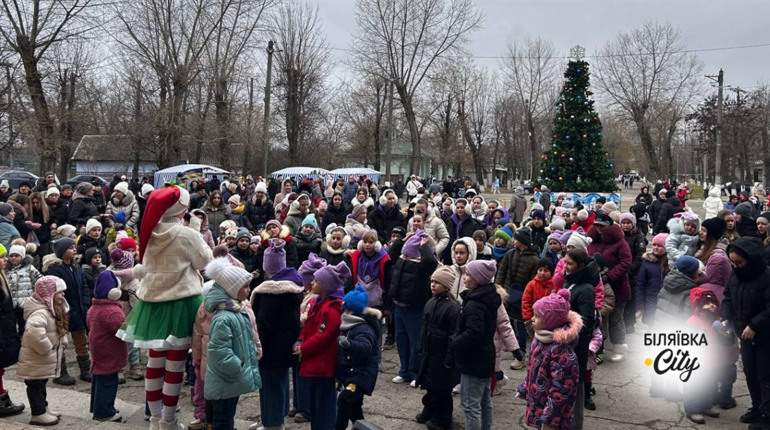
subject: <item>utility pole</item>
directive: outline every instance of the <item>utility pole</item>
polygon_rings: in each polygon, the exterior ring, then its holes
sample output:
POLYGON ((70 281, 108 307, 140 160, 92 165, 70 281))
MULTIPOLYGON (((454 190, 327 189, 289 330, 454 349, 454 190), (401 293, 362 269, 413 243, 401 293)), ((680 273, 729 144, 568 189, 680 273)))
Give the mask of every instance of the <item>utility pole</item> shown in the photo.
POLYGON ((394 84, 392 79, 389 80, 388 101, 387 133, 386 152, 386 170, 385 175, 388 181, 392 182, 391 173, 392 154, 393 128, 393 109, 394 84))
MULTIPOLYGON (((722 186, 721 168, 722 158, 722 133, 723 111, 723 97, 724 77, 724 73, 721 68, 717 76, 716 75, 718 86, 717 113, 716 142, 715 167, 715 186, 722 186)), ((715 78, 712 74, 705 77, 715 78)))
POLYGON ((262 171, 265 178, 269 177, 268 166, 268 162, 269 142, 270 138, 269 131, 270 106, 271 86, 272 58, 274 50, 274 42, 270 40, 267 47, 268 58, 267 63, 267 71, 264 104, 264 114, 262 135, 263 155, 263 166, 262 171))

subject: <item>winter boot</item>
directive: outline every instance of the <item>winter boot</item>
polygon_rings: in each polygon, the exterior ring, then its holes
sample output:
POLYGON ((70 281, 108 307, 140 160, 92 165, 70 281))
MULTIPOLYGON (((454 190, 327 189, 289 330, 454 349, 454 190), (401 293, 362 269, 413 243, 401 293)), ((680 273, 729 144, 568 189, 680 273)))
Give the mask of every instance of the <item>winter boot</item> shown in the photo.
POLYGON ((80 375, 79 377, 82 381, 91 382, 92 378, 90 373, 91 361, 89 356, 77 356, 78 365, 80 370, 80 375))
POLYGON ((169 421, 161 420, 159 422, 159 430, 186 430, 186 426, 185 426, 177 421, 179 420, 175 418, 173 421, 169 421))
POLYGON ((60 377, 53 379, 54 383, 59 385, 68 386, 75 385, 76 381, 68 373, 66 361, 66 358, 63 356, 61 360, 61 366, 60 377))
POLYGON ((628 350, 628 344, 618 344, 613 346, 613 350, 614 350, 613 354, 609 358, 609 362, 620 362, 625 360, 628 350))
POLYGON ((14 404, 11 400, 7 391, 5 394, 0 395, 0 417, 4 417, 16 415, 22 412, 25 408, 25 404, 14 404))
POLYGON ((56 417, 47 413, 44 413, 40 415, 32 415, 29 423, 33 425, 42 426, 51 426, 55 425, 59 422, 59 418, 56 417))

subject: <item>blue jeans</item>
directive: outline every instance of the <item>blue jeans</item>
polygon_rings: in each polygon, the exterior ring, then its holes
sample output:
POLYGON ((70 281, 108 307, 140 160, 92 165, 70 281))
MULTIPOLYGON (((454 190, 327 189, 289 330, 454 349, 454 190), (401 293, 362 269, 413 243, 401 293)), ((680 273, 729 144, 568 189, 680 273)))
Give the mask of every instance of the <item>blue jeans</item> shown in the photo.
POLYGON ((288 415, 290 406, 289 399, 289 368, 269 368, 261 366, 259 368, 262 384, 259 394, 262 421, 265 427, 277 427, 283 425, 285 416, 288 415))
POLYGON ((733 386, 737 378, 737 365, 735 363, 725 366, 720 366, 717 370, 718 395, 717 402, 727 402, 732 398, 733 386))
POLYGON ((234 430, 234 418, 239 398, 239 396, 211 401, 213 410, 212 425, 213 430, 234 430))
POLYGON ((115 415, 116 411, 114 404, 116 397, 119 379, 117 372, 109 375, 98 375, 92 374, 91 394, 90 405, 90 410, 94 418, 107 418, 115 415))
POLYGON ((461 406, 464 411, 465 417, 465 430, 488 430, 492 429, 492 404, 490 387, 491 377, 480 378, 466 374, 461 374, 461 406))
POLYGON ((333 430, 335 426, 337 410, 337 395, 333 377, 326 378, 320 377, 299 377, 299 383, 300 389, 306 389, 309 395, 310 421, 312 430, 333 430))
POLYGON ((299 379, 299 362, 296 365, 292 367, 293 398, 293 406, 297 413, 300 414, 309 419, 310 418, 309 391, 300 387, 299 379))
POLYGON ((517 320, 515 326, 515 333, 517 341, 521 350, 523 354, 526 354, 529 345, 527 343, 527 331, 525 323, 521 320, 517 320))
POLYGON ((416 379, 419 371, 420 363, 420 358, 417 352, 417 347, 419 339, 423 314, 423 309, 415 306, 395 306, 395 326, 396 342, 400 363, 400 367, 398 375, 405 379, 410 380, 416 379))

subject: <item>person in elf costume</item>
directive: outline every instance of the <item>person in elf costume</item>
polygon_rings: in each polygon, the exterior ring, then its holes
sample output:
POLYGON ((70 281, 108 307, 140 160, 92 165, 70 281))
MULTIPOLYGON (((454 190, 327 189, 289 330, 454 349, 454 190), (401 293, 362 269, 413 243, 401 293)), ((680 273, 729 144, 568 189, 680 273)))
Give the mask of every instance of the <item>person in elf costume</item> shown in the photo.
POLYGON ((142 222, 139 238, 139 264, 134 269, 135 277, 140 280, 136 293, 138 302, 126 319, 125 326, 118 331, 117 336, 137 348, 149 349, 149 359, 146 367, 145 382, 146 399, 150 410, 150 430, 179 430, 179 425, 176 410, 183 379, 183 373, 197 311, 202 301, 203 279, 200 272, 214 256, 197 229, 183 226, 182 219, 188 208, 190 197, 187 191, 175 185, 154 191, 149 197, 142 222))

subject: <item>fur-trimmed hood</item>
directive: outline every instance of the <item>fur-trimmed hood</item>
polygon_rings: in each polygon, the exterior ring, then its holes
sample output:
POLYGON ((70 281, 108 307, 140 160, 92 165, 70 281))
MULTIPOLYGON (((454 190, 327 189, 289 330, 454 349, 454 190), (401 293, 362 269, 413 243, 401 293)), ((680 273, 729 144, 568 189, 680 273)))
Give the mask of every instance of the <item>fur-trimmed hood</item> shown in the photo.
POLYGON ((578 336, 583 324, 582 317, 574 311, 569 311, 567 324, 552 331, 546 330, 537 330, 535 334, 536 339, 543 343, 557 343, 565 345, 571 345, 577 342, 578 336))
POLYGON ((42 268, 42 272, 44 273, 48 271, 52 267, 60 265, 64 265, 64 262, 54 254, 50 254, 43 257, 42 268))
POLYGON ((459 243, 464 243, 469 251, 469 256, 466 264, 477 259, 477 248, 475 243, 473 239, 469 237, 464 237, 453 241, 451 248, 451 255, 452 263, 456 266, 455 259, 455 245, 459 243))
MULTIPOLYGON (((650 252, 647 252, 643 253, 642 258, 643 260, 648 261, 653 263, 657 263, 660 262, 660 258, 652 254, 651 250, 650 252)), ((665 254, 663 257, 665 258, 665 254)))
POLYGON ((354 208, 360 205, 364 205, 366 208, 370 208, 374 206, 374 202, 371 197, 367 197, 367 198, 363 203, 358 201, 357 197, 356 195, 351 202, 352 207, 354 208))
POLYGON ((124 199, 119 200, 114 197, 114 191, 110 199, 110 200, 113 205, 117 207, 127 207, 131 205, 135 200, 134 194, 131 190, 127 190, 123 198, 124 199))
MULTIPOLYGON (((292 239, 292 236, 290 234, 290 228, 286 225, 282 225, 278 237, 279 238, 289 243, 292 239)), ((270 237, 265 228, 260 235, 262 239, 262 246, 266 248, 269 246, 269 241, 270 237)))
POLYGON ((285 280, 266 280, 256 287, 252 294, 251 298, 252 302, 254 299, 254 295, 258 293, 263 294, 272 294, 276 295, 289 293, 290 294, 298 294, 304 292, 304 287, 297 284, 291 281, 285 280))
POLYGON ((341 322, 340 331, 344 332, 349 330, 357 325, 361 324, 366 323, 365 317, 368 316, 376 321, 381 320, 382 314, 379 310, 370 307, 366 307, 360 316, 354 314, 350 314, 344 313, 341 318, 341 322))

